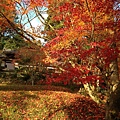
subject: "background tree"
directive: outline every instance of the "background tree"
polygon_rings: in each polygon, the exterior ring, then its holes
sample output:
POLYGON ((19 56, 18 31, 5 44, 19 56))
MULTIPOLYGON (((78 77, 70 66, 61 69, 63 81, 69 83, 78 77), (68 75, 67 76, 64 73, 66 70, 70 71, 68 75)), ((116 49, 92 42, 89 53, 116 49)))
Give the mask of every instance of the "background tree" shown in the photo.
POLYGON ((37 82, 41 80, 45 80, 45 76, 46 72, 45 73, 46 68, 45 63, 44 65, 43 58, 44 60, 46 56, 43 50, 38 46, 34 44, 30 44, 29 42, 28 46, 22 47, 18 50, 16 54, 16 58, 15 61, 19 63, 19 67, 21 68, 18 69, 18 73, 20 77, 22 74, 22 79, 27 82, 27 80, 29 80, 31 84, 32 81, 32 85, 37 84, 37 82))
MULTIPOLYGON (((16 50, 20 48, 21 47, 27 46, 27 42, 26 44, 25 39, 24 41, 22 37, 21 39, 21 36, 14 33, 14 35, 11 35, 9 32, 8 35, 3 36, 2 38, 1 36, 1 50, 5 49, 3 50, 7 49, 16 50)), ((6 32, 4 33, 6 34, 6 32)))

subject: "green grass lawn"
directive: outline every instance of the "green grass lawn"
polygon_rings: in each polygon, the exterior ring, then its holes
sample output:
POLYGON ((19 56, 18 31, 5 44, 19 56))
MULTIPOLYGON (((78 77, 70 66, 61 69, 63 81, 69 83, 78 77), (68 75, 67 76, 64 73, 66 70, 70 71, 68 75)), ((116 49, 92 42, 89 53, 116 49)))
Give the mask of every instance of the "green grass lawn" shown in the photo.
POLYGON ((104 110, 104 106, 99 106, 89 98, 83 96, 79 94, 73 93, 67 88, 55 86, 46 85, 42 86, 19 85, 0 85, 0 120, 104 120, 105 112, 104 110))

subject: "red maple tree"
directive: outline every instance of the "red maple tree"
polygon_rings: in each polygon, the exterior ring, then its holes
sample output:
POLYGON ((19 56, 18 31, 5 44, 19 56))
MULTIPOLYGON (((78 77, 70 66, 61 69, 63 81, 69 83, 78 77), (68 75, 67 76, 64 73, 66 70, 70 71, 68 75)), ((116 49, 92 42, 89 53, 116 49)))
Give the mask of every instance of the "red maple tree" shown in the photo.
MULTIPOLYGON (((97 81, 99 81, 99 85, 104 83, 108 92, 108 101, 109 99, 109 95, 113 96, 109 93, 113 92, 117 88, 114 86, 119 86, 118 60, 119 50, 119 33, 120 35, 119 29, 120 25, 119 12, 119 8, 115 5, 120 3, 114 0, 84 0, 78 1, 80 0, 74 0, 64 1, 62 0, 58 1, 50 1, 49 9, 52 17, 50 18, 54 21, 62 21, 64 25, 61 29, 54 30, 55 38, 46 44, 45 49, 48 55, 46 61, 52 64, 60 71, 47 78, 49 82, 61 82, 65 84, 74 83, 83 84, 86 89, 91 97, 97 102, 100 101, 95 97, 95 93, 89 92, 93 89, 88 86, 92 85, 97 86, 97 81)), ((112 115, 111 106, 109 113, 110 114, 106 113, 107 118, 112 119, 109 115, 112 115)), ((108 106, 111 104, 114 106, 111 102, 108 106)), ((115 112, 116 110, 115 106, 114 108, 115 112)))

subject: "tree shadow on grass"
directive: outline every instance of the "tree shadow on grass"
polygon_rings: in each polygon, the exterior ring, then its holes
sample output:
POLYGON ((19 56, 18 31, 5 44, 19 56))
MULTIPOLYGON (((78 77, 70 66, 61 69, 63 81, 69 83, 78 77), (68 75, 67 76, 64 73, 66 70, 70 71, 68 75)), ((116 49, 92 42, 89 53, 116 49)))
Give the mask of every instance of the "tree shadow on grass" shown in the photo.
POLYGON ((69 105, 71 106, 68 106, 65 110, 65 111, 68 115, 69 120, 104 120, 105 112, 104 108, 101 106, 101 107, 99 106, 93 101, 89 99, 87 99, 84 97, 82 98, 76 98, 76 100, 69 105))
POLYGON ((47 120, 49 117, 49 120, 55 120, 56 114, 57 116, 59 112, 59 115, 61 111, 61 115, 60 118, 56 118, 56 119, 60 119, 61 120, 62 117, 65 120, 105 120, 105 111, 104 106, 100 106, 95 103, 95 102, 90 99, 84 98, 86 97, 82 97, 80 98, 75 98, 75 99, 71 104, 67 106, 63 106, 59 108, 52 113, 49 114, 49 116, 47 116, 45 120, 47 120), (64 110, 64 114, 63 112, 64 110))
POLYGON ((0 91, 38 91, 42 90, 55 91, 70 92, 72 92, 72 90, 71 90, 68 88, 67 88, 60 86, 46 85, 32 85, 34 86, 30 85, 0 85, 0 91))

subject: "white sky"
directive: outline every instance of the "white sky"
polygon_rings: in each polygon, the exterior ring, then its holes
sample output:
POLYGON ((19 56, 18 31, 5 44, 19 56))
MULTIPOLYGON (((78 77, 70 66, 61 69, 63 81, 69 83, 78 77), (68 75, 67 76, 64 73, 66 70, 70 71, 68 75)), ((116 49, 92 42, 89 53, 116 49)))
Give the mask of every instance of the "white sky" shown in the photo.
MULTIPOLYGON (((38 18, 34 18, 31 22, 32 26, 35 27, 42 25, 43 25, 41 22, 38 18)), ((29 23, 25 25, 25 29, 30 28, 30 27, 29 23)), ((45 19, 47 19, 48 15, 49 14, 42 14, 45 19)))
MULTIPOLYGON (((23 27, 25 31, 33 32, 32 31, 31 26, 30 25, 28 21, 29 21, 30 19, 33 28, 36 30, 35 28, 39 28, 39 30, 43 30, 44 30, 44 26, 40 20, 36 17, 36 12, 35 14, 34 10, 30 10, 27 14, 26 16, 26 14, 22 15, 22 11, 23 13, 22 8, 28 9, 26 8, 29 7, 25 4, 21 2, 20 4, 16 4, 16 9, 18 10, 18 14, 19 20, 23 27), (29 16, 29 20, 28 19, 29 16)), ((42 16, 46 19, 48 16, 48 14, 46 12, 48 8, 47 8, 43 6, 44 7, 40 7, 37 9, 41 12, 42 16)), ((44 40, 36 38, 37 40, 41 40, 43 43, 44 40)), ((40 34, 40 31, 39 32, 38 34, 40 34)))
MULTIPOLYGON (((31 11, 28 14, 30 20, 31 20, 31 23, 33 28, 37 28, 37 27, 40 27, 41 30, 44 30, 44 26, 43 23, 37 17, 36 18, 34 18, 36 14, 34 13, 34 11, 31 11), (31 20, 32 18, 33 20, 31 20), (33 18, 34 18, 34 19, 33 18)), ((32 30, 28 21, 28 18, 26 17, 26 15, 23 16, 23 18, 22 18, 22 24, 24 25, 24 29, 26 31, 32 32, 32 30), (27 24, 26 23, 27 23, 27 24), (25 25, 24 24, 25 24, 25 25)), ((41 13, 44 18, 47 19, 48 15, 47 13, 41 13)), ((40 38, 36 38, 36 40, 41 40, 42 43, 45 43, 43 39, 40 39, 40 38)), ((43 7, 44 10, 45 8, 43 7)), ((41 19, 42 21, 44 20, 41 19)))

